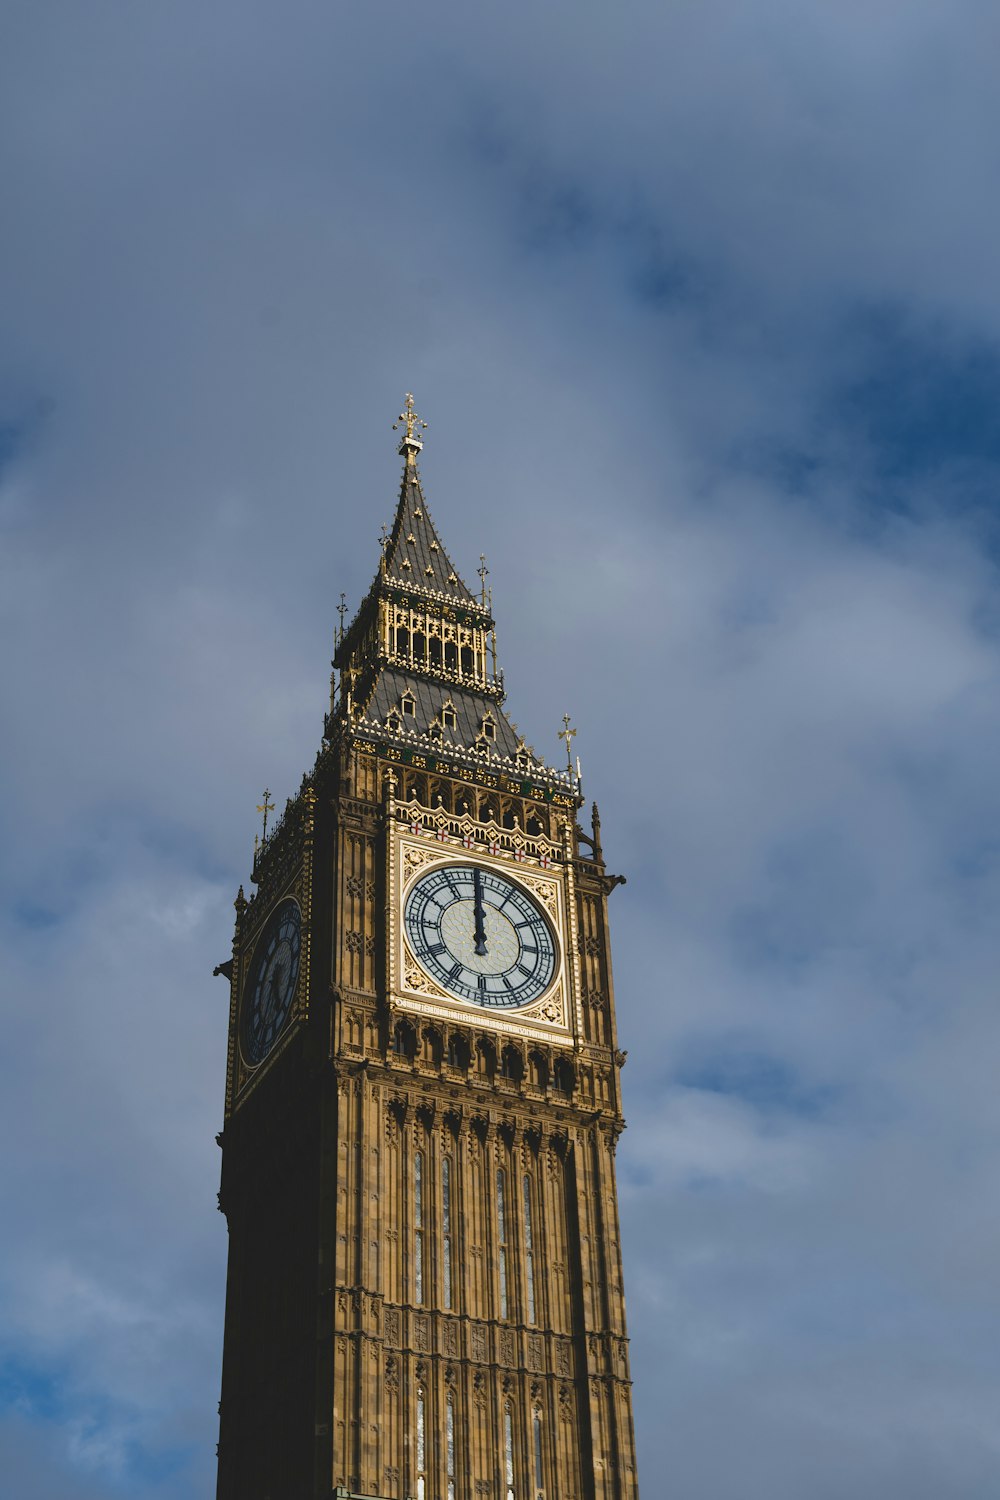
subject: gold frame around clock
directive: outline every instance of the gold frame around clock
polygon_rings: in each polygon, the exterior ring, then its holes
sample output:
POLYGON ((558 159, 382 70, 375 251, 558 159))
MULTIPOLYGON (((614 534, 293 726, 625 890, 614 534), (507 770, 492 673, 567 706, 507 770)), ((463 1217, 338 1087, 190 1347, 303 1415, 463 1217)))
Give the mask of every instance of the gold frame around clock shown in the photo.
POLYGON ((487 1027, 496 1032, 545 1042, 580 1035, 578 961, 575 949, 575 909, 572 868, 558 843, 499 827, 496 823, 479 824, 466 815, 450 815, 442 809, 429 809, 414 801, 397 803, 390 796, 387 845, 387 989, 392 1005, 402 1011, 487 1027), (512 883, 520 886, 541 910, 552 931, 556 953, 555 975, 542 996, 522 1009, 500 1011, 452 996, 426 973, 409 947, 403 917, 406 899, 416 880, 436 867, 461 864, 493 870, 512 883))

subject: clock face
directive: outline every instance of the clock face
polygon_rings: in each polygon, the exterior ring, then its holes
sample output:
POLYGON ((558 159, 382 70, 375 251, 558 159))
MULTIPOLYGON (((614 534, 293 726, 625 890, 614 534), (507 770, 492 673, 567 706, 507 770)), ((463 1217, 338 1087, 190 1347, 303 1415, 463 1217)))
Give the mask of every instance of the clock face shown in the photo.
POLYGON ((251 973, 244 993, 241 1027, 241 1045, 245 1060, 253 1066, 262 1062, 275 1044, 288 1018, 298 976, 301 940, 299 907, 293 899, 287 899, 274 910, 256 946, 251 973))
POLYGON ((452 996, 486 1007, 504 1009, 524 1007, 538 999, 553 981, 556 969, 556 947, 551 928, 533 898, 520 886, 494 871, 470 865, 449 865, 432 870, 417 880, 406 899, 404 914, 405 929, 415 957, 430 977, 452 996))

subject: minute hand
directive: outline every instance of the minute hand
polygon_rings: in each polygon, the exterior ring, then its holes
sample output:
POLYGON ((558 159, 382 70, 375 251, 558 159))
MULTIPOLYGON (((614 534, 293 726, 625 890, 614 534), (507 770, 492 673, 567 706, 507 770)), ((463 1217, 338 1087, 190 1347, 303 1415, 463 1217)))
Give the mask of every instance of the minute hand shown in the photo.
POLYGON ((473 871, 474 885, 474 932, 475 952, 477 956, 485 956, 487 952, 484 908, 481 871, 476 866, 473 871))

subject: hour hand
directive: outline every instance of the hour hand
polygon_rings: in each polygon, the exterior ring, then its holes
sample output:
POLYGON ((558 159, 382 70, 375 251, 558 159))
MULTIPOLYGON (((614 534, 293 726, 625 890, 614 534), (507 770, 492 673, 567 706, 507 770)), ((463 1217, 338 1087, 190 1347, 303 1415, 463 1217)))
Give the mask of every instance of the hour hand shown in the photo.
POLYGON ((475 952, 478 957, 487 955, 485 920, 482 886, 482 874, 478 868, 474 868, 473 874, 474 880, 474 932, 475 952))

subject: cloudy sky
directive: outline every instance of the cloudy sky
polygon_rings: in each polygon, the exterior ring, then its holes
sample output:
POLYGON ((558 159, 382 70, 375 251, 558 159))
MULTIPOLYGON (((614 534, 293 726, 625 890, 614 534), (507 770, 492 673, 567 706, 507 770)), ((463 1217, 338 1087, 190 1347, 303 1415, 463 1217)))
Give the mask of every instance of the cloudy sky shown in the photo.
POLYGON ((262 788, 290 795, 319 745, 339 591, 355 605, 368 585, 399 480, 391 423, 408 388, 430 424, 421 470, 436 523, 463 573, 488 554, 512 714, 537 748, 558 759, 561 713, 574 713, 587 795, 600 801, 608 861, 629 879, 611 900, 628 1129, 619 1156, 642 1493, 694 1500, 991 1500, 1000 1491, 1000 1104, 1000 789, 1000 420, 1000 14, 993 0, 667 0, 395 4, 0 0, 0 587, 3 792, 0 891, 5 1031, 0 1068, 0 1472, 11 1500, 180 1500, 213 1493, 227 1235, 216 1210, 227 994, 210 969, 229 952, 234 889, 247 875, 262 788))

